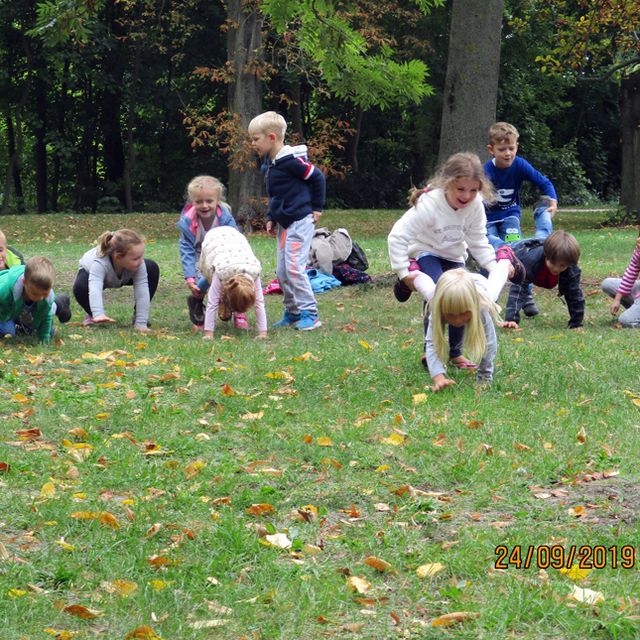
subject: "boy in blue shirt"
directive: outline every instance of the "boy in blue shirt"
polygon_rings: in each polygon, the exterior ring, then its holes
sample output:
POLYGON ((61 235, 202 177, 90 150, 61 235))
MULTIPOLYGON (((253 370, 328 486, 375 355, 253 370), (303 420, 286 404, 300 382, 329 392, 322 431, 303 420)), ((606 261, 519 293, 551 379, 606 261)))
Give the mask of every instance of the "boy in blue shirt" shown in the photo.
POLYGON ((321 216, 325 198, 325 176, 306 157, 306 147, 299 145, 294 148, 284 143, 287 121, 273 110, 256 116, 249 124, 248 131, 253 149, 264 159, 262 169, 265 174, 266 189, 269 200, 267 231, 273 235, 277 233, 277 257, 276 274, 284 295, 285 310, 282 319, 274 324, 274 328, 293 326, 298 330, 313 330, 321 326, 317 304, 306 270, 315 224, 321 216))
MULTIPOLYGON (((551 181, 535 169, 525 160, 517 155, 519 133, 513 125, 505 122, 497 122, 490 127, 487 149, 492 158, 484 164, 484 172, 493 184, 497 193, 497 199, 492 205, 485 204, 487 220, 487 236, 490 243, 497 249, 506 242, 514 242, 522 239, 520 220, 521 215, 519 193, 522 182, 529 181, 539 189, 543 195, 534 210, 534 221, 536 228, 535 238, 543 240, 552 232, 552 218, 557 209, 557 197, 555 189, 551 181)), ((536 316, 539 312, 529 290, 529 294, 522 308, 526 316, 536 316)))

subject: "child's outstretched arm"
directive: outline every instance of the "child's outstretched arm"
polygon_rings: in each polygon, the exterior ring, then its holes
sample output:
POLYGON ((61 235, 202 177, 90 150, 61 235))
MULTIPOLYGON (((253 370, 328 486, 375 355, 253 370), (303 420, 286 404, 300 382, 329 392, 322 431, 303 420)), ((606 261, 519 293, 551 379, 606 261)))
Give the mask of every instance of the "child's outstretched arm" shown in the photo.
POLYGON ((222 284, 218 276, 214 273, 211 283, 208 295, 208 301, 204 318, 204 339, 212 339, 215 328, 215 319, 222 292, 222 284))
POLYGON ((498 344, 495 326, 490 314, 487 310, 483 310, 481 316, 487 342, 486 350, 478 366, 477 375, 477 382, 485 383, 489 383, 493 380, 494 362, 497 352, 498 344))
POLYGON ((432 334, 433 319, 430 317, 425 343, 425 352, 428 369, 433 381, 432 389, 435 393, 449 386, 456 384, 455 381, 446 377, 446 368, 438 356, 433 341, 433 332, 432 334))
POLYGON ((262 339, 267 338, 267 320, 264 296, 262 288, 261 279, 258 277, 255 282, 255 311, 258 334, 257 338, 262 339))

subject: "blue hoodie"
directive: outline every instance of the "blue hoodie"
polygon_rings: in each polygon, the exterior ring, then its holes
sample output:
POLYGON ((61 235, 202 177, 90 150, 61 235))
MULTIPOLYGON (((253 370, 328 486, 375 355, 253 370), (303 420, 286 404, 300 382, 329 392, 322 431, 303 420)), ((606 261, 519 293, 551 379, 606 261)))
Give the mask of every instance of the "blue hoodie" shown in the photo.
POLYGON ((285 144, 274 160, 266 158, 263 168, 269 203, 268 218, 286 228, 292 223, 305 217, 315 211, 322 211, 325 199, 325 178, 321 171, 306 159, 306 145, 300 145, 293 147, 285 144))

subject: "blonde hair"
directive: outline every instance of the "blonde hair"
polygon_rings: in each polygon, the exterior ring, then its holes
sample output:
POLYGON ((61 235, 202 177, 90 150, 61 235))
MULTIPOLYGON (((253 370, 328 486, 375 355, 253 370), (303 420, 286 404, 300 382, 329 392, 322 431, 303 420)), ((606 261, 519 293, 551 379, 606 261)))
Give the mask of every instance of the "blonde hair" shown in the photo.
POLYGON ((562 230, 556 230, 548 236, 544 243, 544 257, 553 263, 558 263, 562 262, 571 265, 577 264, 580 256, 580 246, 574 236, 562 230))
POLYGON ((225 188, 222 182, 213 176, 207 175, 200 175, 195 177, 188 183, 186 191, 186 200, 189 202, 193 202, 195 192, 208 189, 218 193, 218 201, 223 203, 225 196, 225 188))
POLYGON ((136 231, 128 229, 121 229, 114 232, 108 231, 104 232, 98 239, 98 256, 110 256, 114 254, 124 255, 129 251, 130 247, 144 244, 145 238, 136 231))
POLYGON ((420 196, 431 189, 440 188, 446 191, 457 179, 468 178, 478 181, 480 193, 486 202, 491 203, 495 201, 495 192, 492 184, 485 174, 482 163, 476 154, 469 152, 461 152, 452 155, 447 159, 428 182, 428 186, 423 189, 411 188, 408 201, 410 206, 414 206, 420 196))
POLYGON ((461 314, 471 311, 471 317, 464 330, 464 348, 474 362, 480 361, 487 348, 487 342, 482 320, 482 311, 487 310, 491 315, 494 322, 499 320, 497 305, 488 296, 485 292, 478 288, 471 274, 464 269, 459 268, 446 271, 441 275, 436 284, 435 294, 429 306, 432 320, 432 333, 434 346, 437 354, 441 361, 446 362, 448 358, 449 345, 445 335, 445 314, 461 314))
POLYGON ((223 284, 223 299, 231 310, 238 313, 244 313, 250 308, 255 305, 255 283, 246 275, 240 274, 232 277, 223 284))
POLYGON ((517 142, 519 138, 519 133, 516 127, 506 122, 497 122, 490 126, 488 133, 489 144, 493 145, 495 144, 517 142))
POLYGON ((287 128, 287 124, 283 116, 274 111, 267 111, 253 118, 248 125, 248 131, 249 135, 274 133, 278 140, 284 140, 287 128))
POLYGON ((25 265, 24 277, 25 281, 41 290, 49 290, 53 287, 55 279, 55 270, 50 260, 45 257, 39 256, 35 256, 28 260, 25 265))

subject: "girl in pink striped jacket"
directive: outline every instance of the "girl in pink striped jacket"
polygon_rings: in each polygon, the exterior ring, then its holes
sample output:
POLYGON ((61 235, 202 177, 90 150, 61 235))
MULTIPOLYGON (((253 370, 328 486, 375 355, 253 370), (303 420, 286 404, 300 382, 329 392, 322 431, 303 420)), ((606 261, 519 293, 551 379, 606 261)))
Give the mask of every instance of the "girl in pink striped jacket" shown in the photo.
POLYGON ((625 311, 619 316, 618 321, 622 326, 634 328, 640 327, 640 282, 638 278, 640 271, 640 237, 636 240, 636 245, 629 264, 621 278, 606 278, 602 283, 601 287, 603 291, 613 298, 610 309, 611 315, 616 316, 621 305, 625 307, 625 311))

